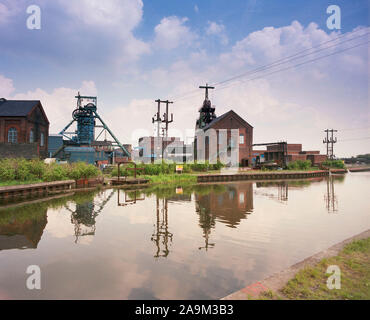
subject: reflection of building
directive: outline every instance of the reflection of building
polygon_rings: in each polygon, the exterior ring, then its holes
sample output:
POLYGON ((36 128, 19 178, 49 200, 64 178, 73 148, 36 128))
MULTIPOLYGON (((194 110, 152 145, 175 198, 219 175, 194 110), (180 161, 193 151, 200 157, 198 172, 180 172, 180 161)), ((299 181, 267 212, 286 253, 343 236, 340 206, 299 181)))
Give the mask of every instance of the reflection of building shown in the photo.
POLYGON ((214 216, 218 218, 219 221, 225 223, 228 227, 234 228, 240 224, 241 220, 246 219, 248 214, 252 213, 253 207, 253 183, 239 183, 241 184, 229 185, 226 186, 226 192, 218 193, 212 192, 206 195, 196 195, 196 199, 198 208, 203 208, 214 216))
POLYGON ((268 194, 269 197, 273 198, 277 198, 279 202, 284 202, 288 201, 288 196, 289 186, 290 188, 289 182, 285 181, 277 181, 273 182, 257 182, 256 185, 257 188, 275 187, 276 185, 277 189, 277 196, 276 196, 273 194, 268 194))
POLYGON ((234 228, 240 224, 241 220, 246 219, 248 214, 252 213, 253 207, 253 183, 240 183, 242 184, 228 185, 226 187, 226 191, 220 192, 212 192, 206 195, 195 194, 196 200, 196 211, 199 216, 199 224, 203 231, 203 236, 205 240, 205 244, 203 248, 207 249, 214 246, 214 243, 210 243, 209 238, 211 233, 211 229, 215 227, 215 223, 216 219, 229 227, 234 228))
MULTIPOLYGON (((37 248, 37 246, 42 237, 43 231, 47 223, 46 209, 41 212, 33 214, 31 218, 23 220, 19 219, 19 222, 16 214, 10 219, 8 223, 3 224, 2 222, 0 225, 0 250, 19 249, 37 248)), ((5 217, 6 213, 0 213, 5 217)))
POLYGON ((168 217, 168 200, 163 198, 164 199, 159 199, 157 195, 156 200, 156 221, 155 226, 154 224, 155 229, 152 235, 151 239, 155 244, 156 248, 156 252, 154 256, 155 258, 162 257, 167 257, 169 253, 169 247, 172 243, 172 239, 173 235, 169 230, 168 217))

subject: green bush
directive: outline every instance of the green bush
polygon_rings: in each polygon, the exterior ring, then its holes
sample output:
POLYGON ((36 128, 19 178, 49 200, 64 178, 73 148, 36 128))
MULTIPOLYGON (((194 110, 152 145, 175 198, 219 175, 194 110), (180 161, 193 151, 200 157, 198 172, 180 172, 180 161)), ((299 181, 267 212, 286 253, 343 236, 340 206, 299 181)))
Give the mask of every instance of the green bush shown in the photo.
POLYGON ((84 162, 78 162, 70 165, 67 169, 67 176, 72 179, 76 180, 81 179, 87 179, 98 176, 99 174, 99 169, 93 165, 91 164, 87 164, 84 162))
POLYGON ((67 164, 61 164, 53 163, 48 165, 47 164, 46 170, 43 176, 43 181, 49 182, 54 181, 66 180, 69 179, 68 174, 69 169, 67 164))
POLYGON ((287 164, 287 168, 290 170, 307 170, 311 168, 311 161, 309 160, 297 160, 295 161, 290 162, 287 164))
POLYGON ((341 160, 327 160, 323 162, 322 165, 326 167, 334 168, 338 168, 343 169, 345 168, 345 165, 343 161, 341 160))
POLYGON ((20 158, 21 159, 0 159, 0 182, 10 182, 19 181, 23 182, 40 181, 56 181, 70 179, 91 178, 99 175, 99 169, 92 165, 81 162, 70 164, 57 164, 59 163, 46 164, 41 160, 38 159, 28 160, 20 158))
POLYGON ((16 175, 15 168, 13 165, 13 161, 10 159, 4 159, 0 160, 0 181, 10 181, 15 180, 16 175))

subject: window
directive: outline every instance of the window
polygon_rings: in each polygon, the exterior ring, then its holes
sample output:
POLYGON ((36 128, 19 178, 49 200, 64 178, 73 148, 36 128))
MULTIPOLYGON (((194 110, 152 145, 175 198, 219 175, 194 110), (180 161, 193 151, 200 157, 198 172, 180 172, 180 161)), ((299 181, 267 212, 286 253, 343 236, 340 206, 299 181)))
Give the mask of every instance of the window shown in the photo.
POLYGON ((29 138, 29 142, 32 143, 34 142, 34 132, 32 128, 30 131, 29 138))
POLYGON ((244 200, 245 202, 244 198, 245 200, 244 193, 240 193, 239 196, 239 204, 244 204, 244 200))
POLYGON ((17 143, 17 129, 13 127, 8 130, 8 142, 11 143, 17 143))
POLYGON ((242 134, 240 134, 239 139, 239 144, 244 144, 244 135, 242 134))
POLYGON ((44 145, 44 133, 41 133, 40 136, 40 146, 43 147, 44 145))

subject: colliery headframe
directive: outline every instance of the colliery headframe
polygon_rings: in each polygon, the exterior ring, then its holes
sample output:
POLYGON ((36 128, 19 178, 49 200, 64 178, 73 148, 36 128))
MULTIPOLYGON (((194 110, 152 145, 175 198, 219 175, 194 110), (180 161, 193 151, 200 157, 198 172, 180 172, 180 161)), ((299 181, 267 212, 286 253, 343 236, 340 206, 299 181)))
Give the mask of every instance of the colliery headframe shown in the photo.
POLYGON ((77 107, 72 113, 72 120, 56 135, 50 137, 49 156, 53 158, 57 158, 62 160, 75 161, 83 160, 90 163, 109 162, 114 162, 114 158, 118 153, 121 157, 128 158, 131 156, 130 151, 116 137, 97 111, 97 96, 81 96, 79 92, 75 97, 77 100, 77 107), (71 132, 67 131, 76 121, 77 129, 71 132), (97 140, 104 134, 105 134, 105 140, 97 140), (108 133, 112 140, 107 140, 107 133, 108 133), (96 130, 100 131, 96 136, 96 130))

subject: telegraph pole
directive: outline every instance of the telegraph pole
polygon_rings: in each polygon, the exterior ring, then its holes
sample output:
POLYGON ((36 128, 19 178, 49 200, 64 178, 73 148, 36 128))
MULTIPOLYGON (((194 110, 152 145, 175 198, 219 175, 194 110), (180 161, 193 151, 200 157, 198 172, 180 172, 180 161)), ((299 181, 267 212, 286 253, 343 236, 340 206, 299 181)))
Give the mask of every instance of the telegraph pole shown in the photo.
POLYGON ((337 140, 336 136, 334 139, 334 132, 338 132, 338 130, 332 129, 327 129, 323 131, 326 132, 326 136, 323 141, 324 144, 326 144, 327 151, 327 155, 328 159, 332 159, 331 160, 335 158, 334 151, 334 145, 337 141, 337 140), (331 135, 329 138, 329 133, 331 133, 331 135))
POLYGON ((160 104, 163 102, 159 99, 155 100, 155 103, 156 101, 158 105, 157 106, 158 110, 157 108, 157 113, 153 116, 152 121, 152 123, 157 122, 157 137, 161 136, 160 135, 160 124, 162 121, 162 120, 160 116, 160 104))
POLYGON ((166 111, 163 116, 164 120, 161 121, 164 123, 165 123, 165 137, 168 137, 168 124, 173 122, 173 115, 171 112, 171 120, 169 120, 169 114, 168 112, 169 104, 173 104, 174 103, 168 100, 167 100, 162 102, 166 103, 166 111))

